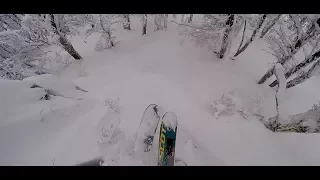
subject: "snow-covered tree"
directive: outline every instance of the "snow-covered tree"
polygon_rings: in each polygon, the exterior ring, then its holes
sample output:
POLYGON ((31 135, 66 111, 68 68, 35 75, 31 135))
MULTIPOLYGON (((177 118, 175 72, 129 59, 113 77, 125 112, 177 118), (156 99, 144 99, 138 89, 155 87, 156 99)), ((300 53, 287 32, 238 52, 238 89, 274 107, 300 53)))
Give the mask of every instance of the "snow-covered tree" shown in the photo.
MULTIPOLYGON (((305 56, 305 59, 301 62, 292 66, 291 68, 286 68, 289 69, 285 74, 285 77, 288 79, 290 77, 295 73, 302 69, 303 68, 316 61, 317 61, 320 56, 320 37, 318 36, 314 38, 316 39, 314 40, 313 40, 315 44, 312 45, 313 47, 309 55, 305 56)), ((270 87, 273 87, 278 84, 278 81, 276 80, 270 84, 270 87)), ((312 44, 312 41, 309 43, 312 44)), ((316 68, 316 65, 315 67, 312 68, 316 68)))
POLYGON ((154 31, 156 31, 164 29, 164 14, 155 14, 154 17, 154 24, 155 26, 154 31))
MULTIPOLYGON (((173 21, 174 22, 179 25, 178 30, 178 31, 180 35, 184 35, 185 37, 195 41, 196 44, 201 46, 203 45, 207 45, 211 51, 215 52, 215 53, 219 54, 218 49, 222 49, 221 48, 223 32, 226 26, 226 22, 228 18, 227 19, 225 15, 211 14, 205 14, 199 16, 199 21, 194 22, 190 23, 180 23, 173 21)), ((224 48, 228 48, 227 47, 229 40, 228 37, 224 43, 224 48)))
MULTIPOLYGON (((77 28, 86 25, 90 19, 88 15, 65 14, 66 15, 52 14, 34 14, 30 15, 19 15, 21 22, 16 27, 20 29, 15 29, 9 28, 5 31, 0 32, 0 66, 1 76, 10 79, 21 79, 33 75, 51 72, 43 67, 50 59, 47 55, 47 47, 54 45, 58 45, 65 50, 75 59, 81 59, 81 57, 74 49, 72 45, 66 37, 78 34, 79 33, 77 28)), ((15 27, 10 25, 4 27, 15 27)), ((17 22, 12 21, 13 23, 17 22)))
POLYGON ((101 14, 97 15, 90 15, 92 16, 90 24, 91 23, 92 24, 91 28, 86 31, 86 35, 87 37, 91 35, 94 32, 102 34, 100 39, 96 45, 96 49, 99 50, 106 49, 114 47, 114 41, 115 37, 113 34, 113 33, 115 29, 112 28, 112 25, 121 21, 121 17, 117 15, 113 14, 101 14))
POLYGON ((154 24, 155 26, 154 31, 163 30, 163 29, 167 29, 168 14, 155 14, 154 17, 154 24))
POLYGON ((74 49, 71 43, 67 38, 67 35, 73 32, 70 29, 71 26, 69 26, 68 22, 66 19, 65 15, 59 14, 51 14, 47 15, 47 20, 48 18, 51 25, 51 29, 58 37, 57 36, 58 41, 61 45, 63 49, 67 51, 74 59, 78 60, 82 59, 82 58, 78 52, 74 49))
POLYGON ((167 29, 168 18, 168 14, 165 14, 164 17, 164 29, 167 29))
POLYGON ((199 15, 199 19, 195 22, 187 23, 180 23, 172 21, 179 25, 178 30, 180 34, 185 36, 195 41, 199 45, 208 45, 209 49, 218 55, 218 58, 223 58, 228 51, 231 44, 232 39, 237 36, 240 31, 244 27, 242 38, 237 55, 245 50, 249 44, 253 41, 265 19, 265 15, 253 15, 231 14, 227 15, 223 14, 206 14, 202 15, 199 15), (247 28, 255 29, 250 39, 246 41, 244 46, 241 45, 245 38, 245 32, 247 28))
MULTIPOLYGON (((22 15, 18 14, 1 14, 0 17, 0 32, 10 30, 16 30, 21 28, 21 25, 22 15)), ((4 59, 9 57, 13 55, 14 52, 10 51, 13 49, 11 49, 5 44, 1 44, 0 47, 0 57, 4 58, 4 59)))
MULTIPOLYGON (((307 70, 303 72, 299 75, 293 79, 288 82, 286 87, 289 88, 294 87, 294 86, 303 82, 313 76, 318 74, 314 74, 314 72, 318 72, 319 71, 320 63, 320 52, 318 49, 318 51, 310 56, 302 62, 298 64, 298 65, 291 69, 286 73, 285 72, 286 77, 290 77, 290 75, 296 72, 303 67, 304 67, 313 62, 314 62, 311 67, 307 70)), ((279 83, 276 81, 270 85, 277 84, 279 83)))
POLYGON ((130 19, 130 18, 129 14, 123 14, 122 25, 123 23, 123 28, 127 30, 131 30, 130 19))
POLYGON ((185 14, 181 14, 181 20, 179 21, 184 22, 184 18, 185 14))
POLYGON ((22 15, 20 14, 0 14, 0 33, 1 31, 12 30, 16 30, 21 28, 21 21, 22 15))
POLYGON ((290 123, 288 120, 288 117, 285 117, 283 112, 284 110, 283 101, 284 95, 286 88, 286 80, 284 76, 284 67, 279 63, 277 63, 274 72, 276 77, 280 83, 278 88, 277 88, 275 97, 276 107, 276 112, 277 112, 276 116, 268 119, 269 120, 264 122, 264 123, 267 128, 275 132, 281 129, 282 125, 290 123))
POLYGON ((83 27, 84 27, 89 24, 92 25, 91 23, 93 19, 93 17, 89 14, 65 14, 64 16, 66 24, 67 28, 68 26, 69 32, 66 34, 71 35, 79 35, 79 33, 78 28, 83 27))
POLYGON ((190 14, 189 18, 188 19, 188 23, 191 23, 193 18, 193 14, 190 14))
MULTIPOLYGON (((242 37, 240 43, 238 47, 237 52, 239 52, 239 51, 242 46, 244 39, 247 27, 247 21, 245 18, 239 27, 241 27, 243 25, 242 37)), ((235 34, 237 34, 236 32, 235 34)))
POLYGON ((147 28, 147 14, 143 14, 142 17, 141 22, 142 20, 142 35, 146 35, 147 30, 146 32, 147 28))
POLYGON ((43 49, 50 46, 52 43, 52 37, 50 37, 50 32, 43 23, 34 15, 27 15, 22 17, 21 28, 17 30, 8 30, 0 32, 0 47, 5 47, 7 52, 10 52, 8 57, 2 57, 2 62, 0 59, 0 73, 2 77, 9 79, 22 79, 31 75, 36 74, 43 74, 46 70, 42 67, 48 58, 46 57, 46 53, 43 49))
MULTIPOLYGON (((273 27, 274 31, 268 35, 268 41, 272 50, 274 54, 278 59, 278 62, 282 64, 286 69, 290 68, 290 61, 299 50, 304 46, 312 41, 314 41, 320 33, 319 25, 320 21, 318 16, 305 15, 301 15, 295 18, 290 18, 284 14, 278 23, 284 24, 282 25, 280 24, 278 28, 273 27)), ((259 81, 258 84, 262 84, 269 78, 273 75, 274 70, 275 66, 271 67, 259 81)))
POLYGON ((234 23, 234 14, 228 14, 228 17, 226 22, 225 23, 225 29, 222 36, 222 42, 219 54, 218 55, 219 58, 222 59, 224 58, 225 52, 226 52, 229 41, 228 42, 229 38, 229 35, 232 30, 232 27, 234 23))
POLYGON ((264 26, 261 33, 260 38, 263 38, 276 23, 279 19, 281 16, 281 14, 268 14, 266 25, 264 26))
MULTIPOLYGON (((262 26, 262 25, 264 22, 266 18, 267 14, 262 14, 264 15, 259 16, 256 21, 254 21, 255 23, 253 32, 252 32, 251 36, 241 48, 240 49, 240 45, 238 50, 234 56, 235 57, 242 53, 249 45, 254 39, 262 26)), ((250 22, 252 22, 251 20, 250 22)))

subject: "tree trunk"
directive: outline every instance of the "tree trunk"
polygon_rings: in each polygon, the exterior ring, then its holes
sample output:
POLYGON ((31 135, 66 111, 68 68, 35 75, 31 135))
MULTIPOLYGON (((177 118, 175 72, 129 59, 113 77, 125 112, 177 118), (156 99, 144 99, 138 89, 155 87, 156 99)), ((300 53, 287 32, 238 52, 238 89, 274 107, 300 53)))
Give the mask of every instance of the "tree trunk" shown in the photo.
POLYGON ((244 27, 241 41, 237 50, 238 51, 239 51, 243 43, 244 38, 246 29, 246 20, 244 20, 244 27))
POLYGON ((68 41, 66 37, 63 37, 61 34, 59 37, 59 40, 65 51, 66 50, 74 59, 78 60, 82 59, 82 58, 78 52, 73 48, 72 44, 68 41))
POLYGON ((100 14, 100 19, 99 17, 100 23, 100 25, 103 31, 104 34, 105 32, 106 38, 107 39, 105 39, 108 44, 107 47, 108 48, 114 47, 114 44, 112 40, 110 27, 105 28, 104 23, 102 21, 102 17, 101 17, 102 15, 100 14))
MULTIPOLYGON (((316 60, 320 57, 320 50, 319 50, 311 56, 306 59, 302 62, 297 65, 293 68, 289 70, 289 71, 285 73, 285 78, 287 79, 296 72, 302 68, 308 65, 316 60)), ((272 87, 276 86, 278 83, 278 81, 276 80, 273 82, 268 86, 272 87)))
POLYGON ((54 29, 56 32, 57 28, 54 18, 54 15, 52 14, 50 14, 50 21, 51 25, 54 29))
POLYGON ((188 21, 188 23, 191 23, 192 22, 193 14, 190 14, 188 21))
POLYGON ((235 57, 237 56, 245 50, 253 40, 255 37, 257 33, 261 27, 266 18, 266 14, 264 14, 261 18, 259 22, 257 27, 254 30, 250 38, 245 44, 243 47, 238 50, 234 56, 235 57))
POLYGON ((314 71, 316 67, 320 65, 320 60, 318 60, 308 71, 297 77, 292 80, 290 80, 287 84, 286 88, 290 88, 296 86, 298 84, 300 84, 311 77, 312 72, 314 71))
POLYGON ((275 24, 280 18, 281 16, 281 14, 277 15, 269 24, 269 25, 264 27, 261 33, 260 38, 263 38, 268 32, 275 24))
MULTIPOLYGON (((283 65, 297 53, 300 49, 302 47, 312 39, 312 37, 317 36, 315 35, 319 34, 319 31, 316 31, 315 26, 313 25, 308 32, 309 33, 305 36, 298 39, 294 45, 292 45, 292 51, 290 55, 286 56, 278 61, 282 64, 280 65, 283 65)), ((268 70, 265 74, 258 82, 258 84, 262 84, 263 83, 269 78, 273 75, 274 66, 268 70)))
POLYGON ((182 14, 181 18, 181 22, 185 21, 184 20, 184 15, 186 14, 182 14))
POLYGON ((130 19, 129 14, 124 14, 124 19, 123 28, 127 30, 131 30, 130 21, 130 19))
POLYGON ((299 38, 301 38, 301 36, 303 33, 302 34, 302 29, 301 24, 298 17, 296 17, 296 15, 289 14, 289 18, 293 21, 293 25, 296 31, 296 35, 293 41, 295 44, 297 40, 298 41, 299 38))
POLYGON ((114 44, 111 36, 111 32, 110 29, 105 33, 107 33, 109 42, 110 42, 111 47, 114 47, 114 44))
POLYGON ((143 14, 142 17, 142 35, 146 35, 147 25, 147 14, 143 14))
MULTIPOLYGON (((268 86, 273 87, 277 85, 278 85, 278 81, 276 80, 274 81, 268 86)), ((287 78, 287 77, 286 76, 286 78, 287 78)))
POLYGON ((165 14, 164 19, 164 25, 165 31, 167 29, 168 15, 169 14, 165 14))
MULTIPOLYGON (((274 70, 275 66, 274 66, 270 68, 258 82, 258 84, 262 84, 263 83, 269 78, 273 75, 274 70)), ((286 64, 284 63, 286 62, 293 57, 294 54, 290 54, 292 55, 287 56, 282 59, 281 59, 279 63, 282 65, 286 64)))
POLYGON ((162 15, 160 14, 155 14, 154 17, 154 24, 155 26, 154 31, 157 31, 163 29, 163 26, 162 21, 164 21, 164 19, 162 15))
POLYGON ((219 58, 221 59, 223 58, 227 48, 228 44, 228 39, 230 32, 231 32, 234 19, 234 14, 230 14, 227 21, 226 22, 226 28, 223 34, 223 38, 221 48, 219 54, 219 58))
POLYGON ((59 41, 65 51, 66 50, 75 60, 79 60, 82 59, 82 58, 78 52, 74 49, 72 45, 64 35, 63 33, 59 32, 58 31, 57 26, 54 19, 54 15, 52 14, 50 14, 50 18, 51 22, 50 20, 51 26, 55 29, 53 29, 58 36, 59 34, 59 41))

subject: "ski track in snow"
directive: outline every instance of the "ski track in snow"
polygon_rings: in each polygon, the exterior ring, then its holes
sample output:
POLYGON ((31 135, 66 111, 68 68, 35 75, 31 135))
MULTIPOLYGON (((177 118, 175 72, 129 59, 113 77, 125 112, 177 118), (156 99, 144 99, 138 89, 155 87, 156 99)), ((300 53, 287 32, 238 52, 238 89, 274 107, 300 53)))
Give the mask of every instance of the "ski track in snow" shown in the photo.
MULTIPOLYGON (((241 92, 249 91, 255 93, 262 89, 255 82, 263 72, 258 70, 248 70, 245 64, 253 64, 261 69, 265 67, 245 53, 237 61, 219 60, 205 48, 196 47, 188 42, 181 44, 174 24, 169 23, 168 30, 156 32, 149 28, 147 36, 141 36, 140 31, 141 25, 138 19, 133 18, 132 31, 118 31, 117 37, 121 38, 114 49, 94 53, 92 48, 96 38, 87 39, 87 44, 82 43, 81 38, 72 40, 76 49, 83 54, 84 60, 74 62, 68 67, 56 75, 62 78, 71 80, 77 85, 89 91, 81 101, 68 100, 58 97, 43 104, 57 103, 71 103, 62 108, 70 117, 61 117, 49 112, 45 113, 47 117, 43 124, 33 118, 39 116, 38 111, 14 123, 1 127, 0 132, 1 153, 0 160, 1 165, 74 165, 102 155, 105 159, 105 165, 144 165, 140 159, 136 159, 133 154, 133 136, 137 131, 145 108, 150 104, 156 104, 176 114, 178 121, 178 127, 176 151, 176 159, 182 159, 189 165, 320 165, 320 159, 317 155, 320 147, 310 146, 320 141, 320 137, 316 134, 308 135, 308 141, 304 140, 307 135, 276 133, 269 132, 258 119, 252 116, 246 121, 237 114, 215 118, 206 108, 210 100, 217 100, 225 93, 235 89, 241 92), (117 105, 119 110, 120 124, 112 136, 113 143, 99 144, 99 124, 108 110, 105 103, 107 99, 117 100, 117 105)), ((253 44, 245 51, 252 52, 256 50, 253 44)), ((251 57, 260 57, 255 54, 251 57)))

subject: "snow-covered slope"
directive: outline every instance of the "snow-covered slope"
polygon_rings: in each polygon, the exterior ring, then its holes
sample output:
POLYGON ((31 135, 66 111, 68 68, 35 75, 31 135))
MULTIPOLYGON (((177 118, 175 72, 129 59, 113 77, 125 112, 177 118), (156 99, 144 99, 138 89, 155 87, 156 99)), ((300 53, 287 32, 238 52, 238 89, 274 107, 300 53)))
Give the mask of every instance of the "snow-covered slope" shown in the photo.
MULTIPOLYGON (((146 165, 132 153, 134 136, 138 129, 143 112, 149 104, 158 104, 168 111, 174 112, 178 119, 178 128, 176 156, 190 165, 319 165, 320 135, 313 134, 274 133, 265 128, 254 113, 261 114, 267 118, 276 115, 274 98, 275 90, 263 85, 257 85, 256 80, 266 71, 270 56, 261 51, 264 42, 258 40, 234 61, 228 59, 218 60, 213 53, 188 41, 181 43, 182 37, 177 34, 175 24, 169 23, 167 31, 154 32, 150 26, 146 36, 141 36, 141 23, 138 18, 132 18, 132 31, 125 31, 119 28, 116 35, 119 41, 113 49, 97 52, 93 49, 96 38, 87 39, 87 43, 83 43, 84 37, 74 37, 73 43, 85 59, 81 61, 75 61, 68 67, 52 76, 32 77, 24 81, 4 82, 0 84, 1 92, 0 165, 74 165, 101 156, 105 159, 104 165, 146 165), (100 143, 102 125, 111 122, 106 113, 116 107, 121 123, 108 142, 100 143), (56 96, 49 100, 39 100, 46 92, 40 88, 29 88, 33 81, 46 88, 51 88, 73 97, 72 99, 56 96), (215 106, 220 110, 219 116, 214 116, 215 106), (85 92, 76 90, 75 85, 89 91, 85 92)), ((284 103, 298 104, 295 108, 299 109, 300 97, 309 95, 311 87, 308 81, 300 86, 290 89, 284 103)), ((310 106, 318 98, 310 98, 310 101, 304 99, 303 106, 310 106)), ((297 113, 294 109, 290 113, 297 113)), ((316 94, 316 89, 311 90, 316 94)))

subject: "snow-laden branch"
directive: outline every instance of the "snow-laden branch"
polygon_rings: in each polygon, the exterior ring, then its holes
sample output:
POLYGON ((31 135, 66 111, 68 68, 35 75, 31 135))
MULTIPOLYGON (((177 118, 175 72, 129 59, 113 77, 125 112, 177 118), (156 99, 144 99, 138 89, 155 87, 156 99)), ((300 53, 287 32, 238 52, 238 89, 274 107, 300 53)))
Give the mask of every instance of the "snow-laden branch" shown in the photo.
POLYGON ((320 68, 320 59, 318 59, 311 67, 310 69, 298 76, 288 82, 286 87, 289 88, 290 88, 302 83, 308 79, 313 76, 313 72, 314 72, 320 68))
MULTIPOLYGON (((305 31, 305 34, 296 40, 291 44, 290 45, 290 52, 287 54, 283 54, 281 58, 279 58, 279 63, 282 63, 280 64, 285 65, 303 46, 307 44, 311 41, 319 34, 320 34, 319 26, 317 22, 319 21, 318 17, 313 18, 315 19, 311 19, 307 20, 311 23, 304 23, 309 26, 305 26, 307 30, 303 29, 301 30, 305 31)), ((268 70, 262 77, 258 82, 258 84, 262 84, 263 83, 269 78, 273 75, 274 70, 275 66, 274 66, 268 70)), ((274 38, 274 41, 281 41, 281 40, 274 38)), ((281 36, 286 38, 289 36, 281 36)), ((304 18, 307 19, 307 18, 308 17, 304 18)), ((305 20, 306 22, 308 21, 306 20, 305 20)))
POLYGON ((251 36, 247 41, 244 46, 239 49, 238 50, 234 56, 235 57, 242 53, 249 45, 254 39, 260 29, 266 18, 267 14, 263 14, 259 19, 259 22, 258 20, 257 25, 253 32, 251 36))

